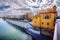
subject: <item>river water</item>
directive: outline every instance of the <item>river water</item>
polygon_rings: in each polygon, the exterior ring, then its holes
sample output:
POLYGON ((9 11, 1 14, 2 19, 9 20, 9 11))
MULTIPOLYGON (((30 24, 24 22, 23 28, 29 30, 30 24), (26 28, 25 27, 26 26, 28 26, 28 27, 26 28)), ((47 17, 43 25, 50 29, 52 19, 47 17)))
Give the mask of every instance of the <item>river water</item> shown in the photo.
POLYGON ((11 25, 7 23, 7 22, 2 19, 0 19, 0 40, 28 40, 30 38, 29 35, 28 35, 21 31, 15 28, 11 25))

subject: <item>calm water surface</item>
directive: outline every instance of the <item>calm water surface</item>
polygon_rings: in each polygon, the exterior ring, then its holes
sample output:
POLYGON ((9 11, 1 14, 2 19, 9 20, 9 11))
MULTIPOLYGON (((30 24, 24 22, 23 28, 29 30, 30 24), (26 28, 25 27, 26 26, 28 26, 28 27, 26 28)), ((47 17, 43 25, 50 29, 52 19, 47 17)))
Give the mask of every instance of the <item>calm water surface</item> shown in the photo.
POLYGON ((28 35, 17 29, 12 26, 2 19, 0 19, 0 40, 28 40, 28 35))

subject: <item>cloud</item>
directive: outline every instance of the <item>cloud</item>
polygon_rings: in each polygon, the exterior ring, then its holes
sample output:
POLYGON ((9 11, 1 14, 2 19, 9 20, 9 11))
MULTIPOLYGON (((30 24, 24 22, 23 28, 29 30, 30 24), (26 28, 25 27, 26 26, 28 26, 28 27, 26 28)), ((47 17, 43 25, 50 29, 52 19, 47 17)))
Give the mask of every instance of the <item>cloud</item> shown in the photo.
MULTIPOLYGON (((48 7, 52 7, 56 3, 57 6, 60 6, 60 0, 57 0, 57 3, 56 0, 53 0, 51 1, 51 0, 49 0, 49 3, 48 0, 42 0, 39 2, 39 4, 36 3, 34 3, 33 4, 28 2, 27 4, 26 0, 0 0, 0 14, 8 15, 11 14, 11 15, 15 15, 16 14, 16 15, 22 15, 22 14, 25 14, 25 12, 27 12, 27 11, 23 11, 23 10, 26 10, 24 8, 29 8, 30 10, 28 10, 28 11, 35 12, 37 9, 35 9, 32 7, 34 5, 35 8, 37 8, 38 7, 38 9, 41 9, 41 8, 48 8, 48 7), (37 7, 35 7, 35 5, 37 5, 37 7), (23 9, 23 10, 20 10, 20 9, 23 9), (42 1, 44 1, 43 3, 42 1), (3 10, 2 12, 1 10, 3 10), (34 11, 34 10, 36 10, 34 11), (54 1, 54 2, 53 1, 54 1), (4 4, 4 5, 3 5, 4 4), (30 6, 29 6, 30 5, 30 6), (32 6, 31 6, 32 5, 32 6), (38 6, 39 6, 39 7, 38 6)), ((34 0, 33 1, 34 1, 34 0)), ((32 1, 31 1, 32 2, 32 1)))
POLYGON ((60 0, 57 0, 56 2, 57 6, 60 6, 60 0))

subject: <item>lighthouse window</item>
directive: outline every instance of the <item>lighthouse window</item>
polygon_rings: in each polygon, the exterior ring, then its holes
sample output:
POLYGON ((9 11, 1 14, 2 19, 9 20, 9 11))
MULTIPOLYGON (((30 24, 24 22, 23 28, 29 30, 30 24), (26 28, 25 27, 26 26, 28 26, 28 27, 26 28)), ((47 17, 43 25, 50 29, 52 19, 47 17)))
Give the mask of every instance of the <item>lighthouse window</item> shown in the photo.
POLYGON ((45 17, 45 19, 50 19, 50 15, 48 14, 46 14, 45 17))

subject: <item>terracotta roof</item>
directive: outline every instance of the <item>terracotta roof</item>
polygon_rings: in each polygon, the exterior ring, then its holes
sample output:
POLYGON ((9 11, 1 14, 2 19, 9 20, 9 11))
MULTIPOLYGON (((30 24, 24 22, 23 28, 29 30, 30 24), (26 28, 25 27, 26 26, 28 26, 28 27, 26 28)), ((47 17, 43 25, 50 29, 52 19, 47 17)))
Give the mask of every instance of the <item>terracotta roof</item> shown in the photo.
POLYGON ((51 13, 58 12, 52 8, 46 8, 48 9, 44 9, 39 12, 40 13, 51 13))

